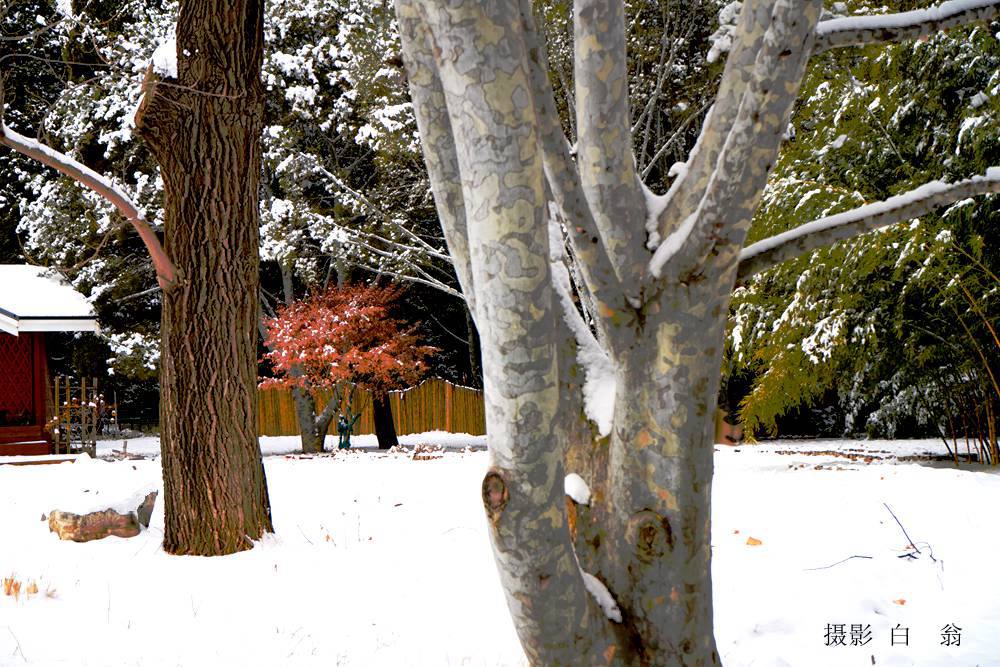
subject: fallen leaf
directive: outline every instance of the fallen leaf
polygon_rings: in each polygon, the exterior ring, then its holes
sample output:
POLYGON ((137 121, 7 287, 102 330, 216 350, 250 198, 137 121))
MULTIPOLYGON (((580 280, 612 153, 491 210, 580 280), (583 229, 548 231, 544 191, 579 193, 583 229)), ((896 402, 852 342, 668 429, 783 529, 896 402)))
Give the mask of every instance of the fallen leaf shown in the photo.
POLYGON ((748 537, 746 544, 750 546, 758 546, 762 544, 762 541, 753 537, 748 537))
POLYGON ((906 600, 902 598, 898 599, 893 600, 894 603, 902 606, 906 604, 906 600))

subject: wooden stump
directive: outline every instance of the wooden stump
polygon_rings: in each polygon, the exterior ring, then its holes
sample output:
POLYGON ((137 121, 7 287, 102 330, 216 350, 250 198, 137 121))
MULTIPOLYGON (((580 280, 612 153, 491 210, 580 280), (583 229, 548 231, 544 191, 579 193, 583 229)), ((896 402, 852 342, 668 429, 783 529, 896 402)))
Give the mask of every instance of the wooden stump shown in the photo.
POLYGON ((139 534, 140 527, 134 511, 124 515, 111 509, 81 515, 59 511, 52 511, 49 516, 49 525, 50 531, 57 533, 60 539, 82 542, 105 538, 112 535, 120 537, 132 537, 139 534))
POLYGON ((158 493, 157 491, 153 491, 148 493, 141 504, 137 508, 136 512, 139 523, 145 528, 149 527, 151 517, 158 493))
POLYGON ((143 501, 134 512, 123 514, 112 509, 88 513, 83 515, 55 510, 51 512, 48 517, 50 531, 57 533, 60 539, 84 542, 105 538, 111 535, 126 538, 140 534, 141 526, 148 527, 154 504, 158 493, 154 491, 146 495, 143 501))

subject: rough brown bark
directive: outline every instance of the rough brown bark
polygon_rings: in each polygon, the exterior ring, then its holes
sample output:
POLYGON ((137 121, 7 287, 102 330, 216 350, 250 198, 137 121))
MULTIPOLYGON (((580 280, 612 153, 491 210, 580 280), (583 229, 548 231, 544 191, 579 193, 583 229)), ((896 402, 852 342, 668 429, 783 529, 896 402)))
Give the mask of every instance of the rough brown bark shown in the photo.
POLYGON ((259 78, 263 50, 261 2, 249 0, 190 0, 181 4, 177 30, 178 80, 162 82, 152 73, 147 77, 144 102, 137 116, 137 128, 161 165, 164 182, 166 249, 184 279, 164 296, 162 320, 161 415, 165 517, 164 549, 175 554, 220 555, 246 549, 271 528, 269 501, 256 431, 256 329, 258 284, 258 188, 264 93, 259 78))

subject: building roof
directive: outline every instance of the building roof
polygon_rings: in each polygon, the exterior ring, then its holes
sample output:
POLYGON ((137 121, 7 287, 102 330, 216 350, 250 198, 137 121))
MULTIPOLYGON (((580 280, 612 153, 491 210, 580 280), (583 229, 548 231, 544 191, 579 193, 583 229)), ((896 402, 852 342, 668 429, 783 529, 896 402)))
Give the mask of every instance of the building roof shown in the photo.
POLYGON ((23 265, 0 265, 0 331, 15 335, 24 332, 59 331, 99 331, 94 310, 86 298, 53 272, 42 267, 23 265))

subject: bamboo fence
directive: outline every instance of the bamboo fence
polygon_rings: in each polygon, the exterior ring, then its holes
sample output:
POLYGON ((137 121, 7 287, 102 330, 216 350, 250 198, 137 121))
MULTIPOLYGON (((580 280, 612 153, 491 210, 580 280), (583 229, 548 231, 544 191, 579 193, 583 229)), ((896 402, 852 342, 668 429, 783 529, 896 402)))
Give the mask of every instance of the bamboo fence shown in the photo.
MULTIPOLYGON (((412 388, 390 393, 390 403, 397 434, 423 433, 429 431, 442 431, 475 435, 485 435, 484 401, 482 391, 455 385, 438 378, 431 378, 412 388)), ((286 388, 258 389, 258 434, 267 436, 296 435, 300 433, 291 390, 286 388)), ((372 398, 364 390, 356 389, 352 395, 354 410, 363 405, 362 415, 352 432, 356 435, 374 433, 372 398)), ((315 392, 317 410, 321 410, 331 396, 331 392, 315 392)), ((336 436, 336 418, 331 423, 327 432, 336 436)))

